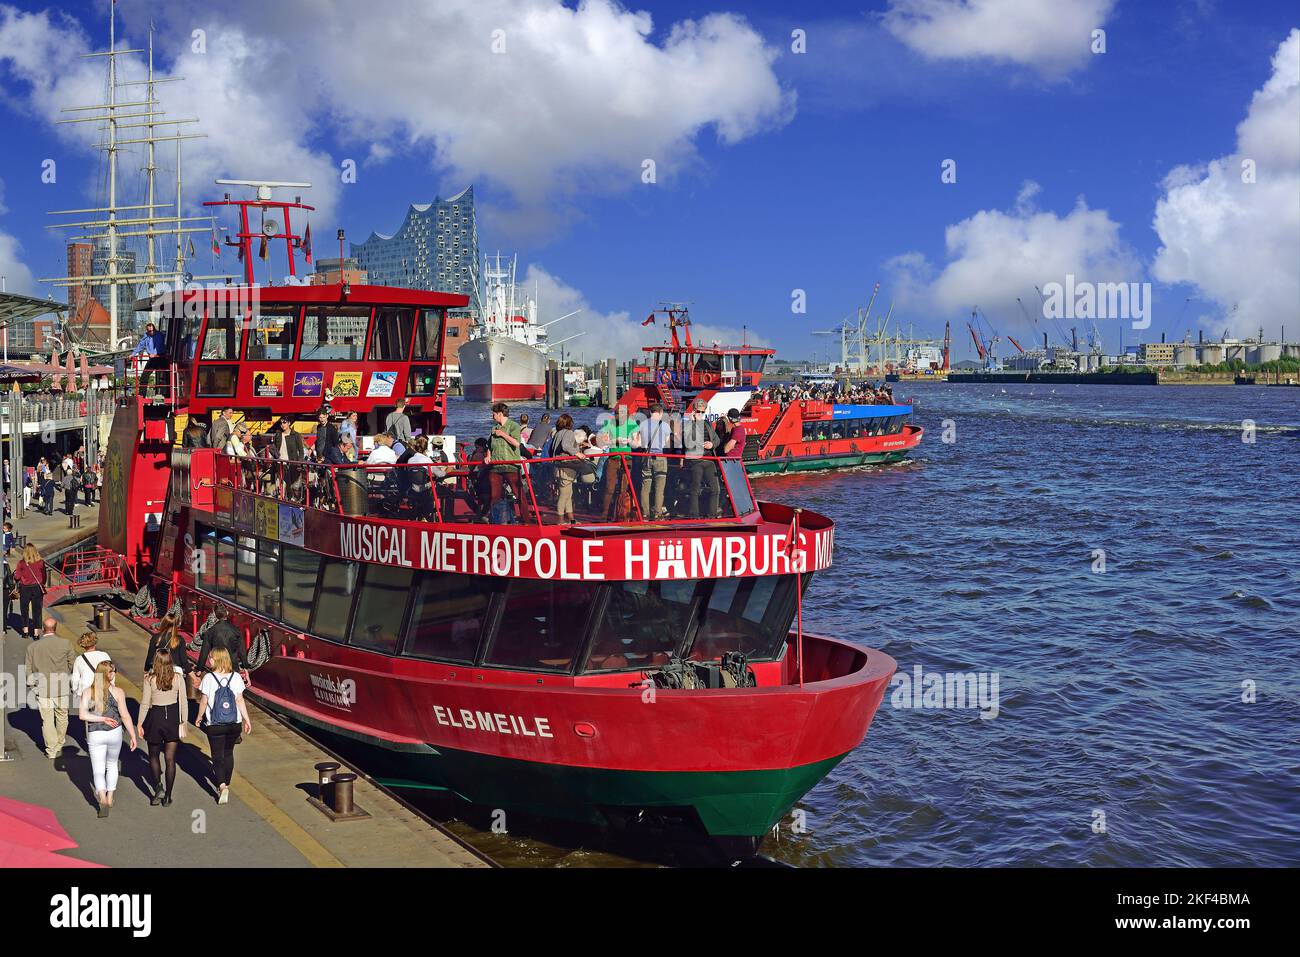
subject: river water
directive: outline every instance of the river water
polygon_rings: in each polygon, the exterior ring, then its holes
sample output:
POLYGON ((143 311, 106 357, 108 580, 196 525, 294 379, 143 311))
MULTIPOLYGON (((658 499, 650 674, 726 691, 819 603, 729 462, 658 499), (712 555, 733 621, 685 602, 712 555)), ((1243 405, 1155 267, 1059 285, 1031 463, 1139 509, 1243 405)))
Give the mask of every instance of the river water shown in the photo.
MULTIPOLYGON (((931 700, 900 687, 888 693, 865 742, 800 803, 804 832, 765 841, 765 854, 798 866, 971 865, 1296 865, 1300 850, 1300 388, 909 384, 895 389, 914 398, 926 439, 908 461, 891 467, 754 479, 756 495, 826 513, 837 522, 835 566, 818 576, 805 599, 805 627, 886 651, 908 678, 975 674, 985 701, 931 700)), ((598 866, 658 858, 590 834, 538 831, 540 838, 492 835, 474 820, 457 828, 504 863, 598 866)), ((487 407, 451 400, 449 422, 462 442, 491 429, 487 407)), ((580 423, 596 411, 576 410, 580 423)))

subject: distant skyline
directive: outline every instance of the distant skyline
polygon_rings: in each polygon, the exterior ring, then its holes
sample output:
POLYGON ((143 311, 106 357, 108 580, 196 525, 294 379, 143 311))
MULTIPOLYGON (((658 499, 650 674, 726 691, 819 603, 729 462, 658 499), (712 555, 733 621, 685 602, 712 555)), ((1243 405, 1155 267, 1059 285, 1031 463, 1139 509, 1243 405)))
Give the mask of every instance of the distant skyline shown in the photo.
MULTIPOLYGON (((1096 321, 1108 351, 1143 338, 1266 334, 1300 341, 1300 27, 1294 3, 1194 0, 883 0, 865 5, 826 3, 806 12, 777 2, 560 3, 555 0, 375 0, 362 16, 345 0, 229 0, 217 6, 172 0, 119 0, 119 45, 141 47, 153 19, 159 70, 186 78, 158 89, 171 116, 197 116, 206 138, 185 144, 186 198, 193 216, 219 176, 310 180, 316 254, 331 257, 336 227, 355 242, 396 231, 410 206, 475 187, 481 252, 518 253, 521 271, 539 289, 542 320, 582 309, 564 328, 587 361, 651 344, 659 328, 639 325, 660 299, 688 300, 701 337, 762 341, 789 358, 837 358, 838 339, 812 336, 852 315, 880 282, 879 313, 894 303, 894 326, 937 337, 951 320, 958 360, 973 353, 963 322, 976 304, 1003 336, 1039 340, 1054 324, 1025 318, 1016 297, 1036 313, 1038 288, 1066 281, 1151 284, 1150 327, 1141 333, 1119 318, 1096 321)), ((104 169, 86 124, 55 126, 61 109, 104 97, 103 61, 79 56, 106 47, 108 0, 54 4, 0 1, 0 113, 6 150, 0 160, 0 271, 12 291, 65 299, 65 290, 35 281, 65 272, 65 236, 47 228, 49 210, 94 206, 104 169), (58 176, 41 181, 51 159, 58 176)), ((126 195, 139 193, 141 157, 123 152, 120 165, 126 195)), ((209 241, 197 234, 198 272, 210 271, 209 241)))

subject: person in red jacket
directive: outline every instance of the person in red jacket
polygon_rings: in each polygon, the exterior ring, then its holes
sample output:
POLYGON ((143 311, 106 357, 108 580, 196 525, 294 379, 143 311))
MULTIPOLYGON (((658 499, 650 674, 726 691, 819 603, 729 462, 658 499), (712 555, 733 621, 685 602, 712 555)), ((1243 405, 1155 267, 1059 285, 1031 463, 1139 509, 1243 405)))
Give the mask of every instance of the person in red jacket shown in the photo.
POLYGON ((17 566, 14 575, 19 588, 19 609, 22 635, 35 640, 40 634, 43 611, 43 598, 45 590, 46 566, 34 544, 29 543, 23 547, 22 557, 17 566))

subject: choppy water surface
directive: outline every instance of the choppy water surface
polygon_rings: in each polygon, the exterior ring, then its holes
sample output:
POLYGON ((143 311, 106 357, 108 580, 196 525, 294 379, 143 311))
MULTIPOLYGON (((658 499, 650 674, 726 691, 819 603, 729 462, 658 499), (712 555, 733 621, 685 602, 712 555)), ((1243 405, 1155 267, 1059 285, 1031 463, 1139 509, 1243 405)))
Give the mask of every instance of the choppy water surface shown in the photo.
MULTIPOLYGON (((799 865, 1275 865, 1300 863, 1300 389, 1252 387, 1142 387, 903 384, 898 394, 913 394, 926 438, 909 462, 889 468, 755 479, 757 495, 830 514, 838 524, 834 567, 818 577, 805 601, 806 628, 861 642, 896 657, 901 672, 984 672, 998 677, 999 714, 988 721, 976 709, 897 709, 888 694, 865 742, 803 801, 808 831, 765 843, 766 854, 799 865), (1255 442, 1242 442, 1243 419, 1255 422, 1255 442), (1253 682, 1257 701, 1243 702, 1243 682, 1253 682), (945 419, 955 426, 955 442, 942 442, 945 419)), ((618 863, 594 838, 571 839, 581 850, 494 838, 488 852, 509 863, 618 863)), ((463 441, 490 429, 486 407, 451 401, 451 424, 463 441)))

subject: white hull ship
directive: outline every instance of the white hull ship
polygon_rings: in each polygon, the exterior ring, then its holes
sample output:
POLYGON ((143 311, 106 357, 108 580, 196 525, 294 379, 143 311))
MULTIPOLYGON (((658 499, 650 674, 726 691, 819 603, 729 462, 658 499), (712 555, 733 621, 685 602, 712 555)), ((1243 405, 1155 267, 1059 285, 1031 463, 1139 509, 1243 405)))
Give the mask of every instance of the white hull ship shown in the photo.
POLYGON ((460 370, 464 397, 468 400, 490 402, 502 401, 539 400, 544 398, 545 353, 534 347, 505 336, 492 335, 479 337, 464 344, 459 351, 460 370))
POLYGON ((485 287, 483 297, 485 316, 471 331, 471 337, 459 350, 458 359, 463 395, 467 400, 488 402, 542 400, 545 395, 545 374, 549 342, 546 328, 560 319, 544 324, 537 323, 537 299, 518 294, 515 280, 516 260, 512 258, 506 267, 499 253, 493 261, 485 257, 483 273, 485 287))

